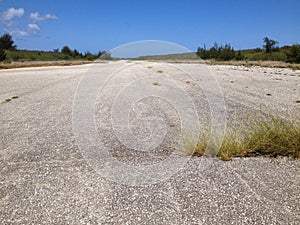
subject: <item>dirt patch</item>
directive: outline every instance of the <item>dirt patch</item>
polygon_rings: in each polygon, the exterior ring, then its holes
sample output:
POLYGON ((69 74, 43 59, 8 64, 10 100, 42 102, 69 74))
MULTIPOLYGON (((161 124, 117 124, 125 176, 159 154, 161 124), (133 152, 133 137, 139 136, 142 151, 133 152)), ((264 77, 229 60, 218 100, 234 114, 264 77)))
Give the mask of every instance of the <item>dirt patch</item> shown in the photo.
POLYGON ((35 61, 37 62, 19 62, 5 63, 1 63, 0 66, 0 70, 7 69, 21 68, 34 67, 38 67, 55 66, 70 66, 77 65, 88 64, 92 62, 90 61, 48 61, 44 62, 40 61, 35 61))

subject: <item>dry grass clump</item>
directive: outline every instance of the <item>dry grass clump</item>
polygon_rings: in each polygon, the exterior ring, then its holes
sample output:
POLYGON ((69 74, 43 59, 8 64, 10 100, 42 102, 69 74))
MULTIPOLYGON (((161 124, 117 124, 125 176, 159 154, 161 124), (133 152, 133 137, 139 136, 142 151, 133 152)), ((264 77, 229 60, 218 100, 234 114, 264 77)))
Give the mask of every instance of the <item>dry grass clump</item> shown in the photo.
POLYGON ((0 63, 0 69, 11 69, 20 68, 39 67, 58 66, 68 66, 81 65, 91 63, 90 61, 81 61, 77 60, 79 61, 63 61, 41 62, 37 61, 31 62, 22 62, 4 63, 0 63))
MULTIPOLYGON (((243 136, 240 131, 232 130, 227 131, 222 144, 217 154, 222 160, 229 160, 233 157, 265 156, 270 157, 274 157, 283 156, 298 159, 300 158, 300 125, 299 121, 289 121, 282 119, 272 117, 271 119, 260 119, 255 121, 245 133, 243 136)), ((194 155, 199 156, 206 155, 208 139, 205 138, 197 144, 194 150, 194 155)))
POLYGON ((294 70, 299 70, 300 68, 300 64, 286 63, 288 62, 278 61, 221 61, 209 60, 205 60, 205 63, 209 65, 225 65, 244 66, 248 67, 255 66, 265 67, 272 68, 290 68, 294 70))

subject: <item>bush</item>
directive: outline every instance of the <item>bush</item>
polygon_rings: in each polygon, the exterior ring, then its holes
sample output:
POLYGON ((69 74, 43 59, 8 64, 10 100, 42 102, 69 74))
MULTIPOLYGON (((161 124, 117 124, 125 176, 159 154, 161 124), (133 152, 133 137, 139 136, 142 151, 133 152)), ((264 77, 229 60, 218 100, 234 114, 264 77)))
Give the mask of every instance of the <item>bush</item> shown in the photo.
POLYGON ((271 53, 261 52, 246 54, 246 59, 252 61, 286 61, 287 59, 286 53, 278 51, 280 52, 275 52, 271 53))
POLYGON ((73 56, 74 54, 73 52, 68 46, 64 46, 61 51, 62 53, 69 56, 73 56))
POLYGON ((293 45, 287 53, 287 62, 296 63, 300 63, 300 45, 296 44, 294 45, 293 45))
POLYGON ((233 48, 232 48, 230 44, 226 44, 223 48, 223 46, 220 46, 218 49, 218 54, 217 59, 219 60, 226 61, 235 59, 235 52, 233 48))
MULTIPOLYGON (((200 58, 205 59, 214 59, 224 61, 232 60, 236 58, 236 54, 233 48, 230 44, 225 44, 225 46, 219 46, 216 42, 213 47, 212 47, 208 50, 207 51, 205 45, 204 48, 198 48, 197 54, 200 58)), ((242 59, 243 57, 241 53, 241 51, 238 56, 238 57, 242 59)))
POLYGON ((4 50, 5 49, 0 49, 0 61, 4 61, 6 58, 6 54, 4 50))
POLYGON ((245 57, 242 53, 241 51, 238 51, 235 58, 236 58, 236 60, 240 61, 245 59, 245 57))
POLYGON ((200 48, 200 46, 197 51, 197 54, 200 58, 205 60, 206 59, 210 59, 210 54, 207 50, 205 45, 204 44, 204 48, 200 48))

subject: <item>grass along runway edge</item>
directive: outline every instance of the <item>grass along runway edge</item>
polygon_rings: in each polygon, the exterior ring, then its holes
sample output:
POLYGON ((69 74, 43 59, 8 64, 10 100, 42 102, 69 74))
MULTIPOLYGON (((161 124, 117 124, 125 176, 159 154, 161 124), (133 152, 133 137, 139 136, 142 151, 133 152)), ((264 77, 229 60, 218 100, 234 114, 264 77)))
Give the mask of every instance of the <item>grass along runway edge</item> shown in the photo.
MULTIPOLYGON (((247 129, 244 134, 239 130, 228 128, 217 156, 223 160, 230 160, 234 157, 253 157, 257 156, 274 157, 289 157, 295 159, 300 159, 300 120, 290 121, 278 118, 272 117, 269 119, 260 119, 254 120, 252 124, 247 129)), ((195 148, 193 154, 195 156, 202 156, 209 155, 206 150, 207 144, 209 139, 204 137, 199 142, 195 148)))

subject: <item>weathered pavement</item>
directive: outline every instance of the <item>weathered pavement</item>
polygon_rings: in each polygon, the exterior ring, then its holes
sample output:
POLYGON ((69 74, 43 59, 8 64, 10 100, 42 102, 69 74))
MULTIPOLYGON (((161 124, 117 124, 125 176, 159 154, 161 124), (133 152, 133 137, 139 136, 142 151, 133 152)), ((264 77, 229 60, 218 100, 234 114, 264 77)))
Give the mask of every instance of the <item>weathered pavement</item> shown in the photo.
MULTIPOLYGON (((74 96, 82 75, 88 71, 89 65, 81 66, 17 69, 0 71, 0 103, 14 96, 19 98, 0 104, 0 224, 299 224, 300 206, 300 162, 286 159, 253 158, 235 159, 226 163, 215 158, 203 171, 202 166, 204 158, 191 158, 186 166, 170 178, 154 185, 144 186, 130 186, 110 181, 96 172, 82 156, 76 142, 72 128, 72 112, 74 96)), ((252 111, 268 110, 283 115, 299 116, 300 106, 295 102, 300 99, 300 80, 298 72, 284 69, 249 68, 224 66, 215 66, 210 68, 215 73, 224 94, 229 121, 235 114, 240 115, 252 111)), ((111 149, 111 154, 124 163, 143 163, 147 160, 160 161, 168 152, 168 145, 158 148, 150 155, 124 148, 113 134, 109 112, 116 96, 126 82, 143 77, 154 77, 159 85, 152 85, 160 88, 160 76, 168 76, 174 79, 176 83, 193 96, 198 111, 202 118, 209 116, 208 107, 202 94, 194 89, 195 82, 168 64, 145 62, 134 63, 123 61, 114 63, 94 65, 94 69, 101 71, 114 71, 126 65, 130 65, 108 82, 107 87, 99 97, 95 107, 96 121, 99 133, 106 140, 105 145, 111 149)), ((164 103, 156 102, 152 99, 147 99, 147 105, 157 105, 158 109, 170 110, 164 103)), ((171 115, 166 123, 175 124, 175 133, 179 117, 171 115)), ((198 65, 185 65, 185 71, 192 72, 198 69, 198 65)), ((136 131, 146 131, 141 128, 136 131)))

